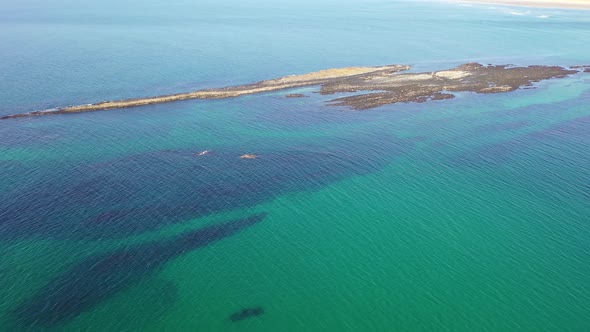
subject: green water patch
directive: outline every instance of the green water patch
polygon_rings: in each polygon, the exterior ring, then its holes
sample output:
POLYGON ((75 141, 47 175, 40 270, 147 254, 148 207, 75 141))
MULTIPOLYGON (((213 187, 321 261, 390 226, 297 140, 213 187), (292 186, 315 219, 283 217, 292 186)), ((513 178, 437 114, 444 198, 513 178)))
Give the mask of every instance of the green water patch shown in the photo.
POLYGON ((379 330, 432 328, 470 331, 479 327, 489 330, 512 329, 525 325, 544 330, 558 327, 575 329, 586 324, 584 304, 590 295, 580 284, 588 267, 583 256, 563 254, 577 252, 588 229, 574 231, 558 226, 586 210, 556 205, 548 198, 539 197, 518 186, 500 185, 492 178, 509 176, 503 172, 476 171, 463 173, 408 158, 400 160, 378 173, 351 178, 315 192, 284 195, 260 208, 270 212, 268 219, 256 233, 223 243, 210 250, 191 253, 169 264, 161 275, 175 281, 179 296, 175 309, 152 326, 151 331, 171 327, 176 329, 297 331, 319 327, 326 330, 359 329, 379 330), (235 311, 252 306, 264 306, 264 315, 235 324, 226 319, 235 311))

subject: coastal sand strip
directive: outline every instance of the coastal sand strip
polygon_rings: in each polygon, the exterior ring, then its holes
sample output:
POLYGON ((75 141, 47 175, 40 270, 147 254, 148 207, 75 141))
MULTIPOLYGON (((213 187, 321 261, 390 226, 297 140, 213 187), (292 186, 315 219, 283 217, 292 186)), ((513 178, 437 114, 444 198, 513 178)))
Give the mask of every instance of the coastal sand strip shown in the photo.
POLYGON ((575 9, 582 10, 590 10, 590 0, 453 0, 450 2, 467 3, 492 4, 498 5, 517 6, 527 7, 550 8, 575 9))

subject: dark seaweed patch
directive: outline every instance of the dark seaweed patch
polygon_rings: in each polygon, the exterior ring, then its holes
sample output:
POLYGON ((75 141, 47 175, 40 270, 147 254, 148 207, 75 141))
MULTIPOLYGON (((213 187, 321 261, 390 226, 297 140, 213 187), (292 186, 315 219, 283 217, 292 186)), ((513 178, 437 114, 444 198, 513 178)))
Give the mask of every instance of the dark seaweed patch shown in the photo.
POLYGON ((232 322, 236 322, 241 321, 245 319, 251 318, 263 315, 264 314, 264 310, 262 307, 258 306, 259 307, 245 308, 233 314, 228 319, 232 322))
POLYGON ((514 142, 509 142, 505 143, 493 144, 477 148, 457 156, 452 159, 453 165, 476 168, 492 165, 496 165, 508 162, 515 155, 514 142))
POLYGON ((12 147, 29 146, 39 144, 43 144, 52 143, 61 140, 61 131, 54 128, 44 127, 29 128, 25 126, 2 126, 0 130, 2 131, 2 140, 0 140, 0 146, 12 147))
MULTIPOLYGON (((585 199, 589 197, 590 171, 587 166, 590 162, 590 154, 586 153, 590 139, 590 116, 572 120, 504 142, 489 145, 465 152, 458 156, 453 157, 450 161, 453 165, 481 170, 487 173, 491 167, 501 166, 509 171, 509 176, 501 180, 512 187, 521 187, 528 192, 540 193, 556 201, 563 200, 565 196, 585 199), (518 174, 517 178, 511 176, 518 174)), ((499 179, 493 179, 497 185, 499 179)))
POLYGON ((93 308, 103 301, 149 277, 159 270, 169 261, 184 254, 230 236, 263 220, 266 214, 260 214, 253 216, 199 229, 165 241, 150 243, 89 258, 53 280, 32 298, 14 310, 14 314, 18 321, 29 327, 37 326, 44 327, 57 325, 75 317, 84 312, 93 308))
POLYGON ((272 150, 254 151, 265 157, 253 161, 243 160, 238 157, 245 152, 235 149, 217 150, 215 154, 204 158, 195 157, 194 151, 175 151, 165 150, 133 155, 101 163, 83 164, 70 169, 50 170, 56 173, 54 177, 45 178, 41 184, 33 182, 18 188, 18 192, 0 193, 0 237, 19 237, 34 236, 72 238, 119 238, 141 233, 218 212, 252 206, 274 198, 287 192, 303 190, 313 190, 349 176, 366 174, 375 171, 390 161, 390 157, 412 147, 415 142, 410 139, 401 140, 379 133, 371 133, 345 140, 341 139, 327 140, 323 146, 299 146, 290 150, 272 150))
POLYGON ((534 150, 538 153, 543 152, 542 156, 546 162, 557 163, 562 163, 566 161, 560 153, 574 147, 579 148, 585 147, 590 139, 588 128, 590 128, 590 117, 584 117, 578 119, 567 121, 543 130, 524 135, 508 141, 487 145, 468 151, 453 158, 451 163, 455 165, 478 168, 493 165, 505 164, 523 156, 529 155, 526 151, 534 150))
POLYGON ((480 126, 474 129, 479 135, 487 133, 494 133, 502 131, 513 131, 525 128, 529 125, 526 121, 511 121, 513 122, 498 123, 494 123, 480 126))

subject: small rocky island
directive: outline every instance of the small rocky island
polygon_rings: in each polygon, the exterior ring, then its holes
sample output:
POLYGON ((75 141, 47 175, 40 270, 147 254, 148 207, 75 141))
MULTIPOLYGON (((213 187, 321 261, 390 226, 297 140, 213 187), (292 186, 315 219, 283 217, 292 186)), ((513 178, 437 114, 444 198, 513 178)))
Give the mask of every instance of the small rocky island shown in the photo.
POLYGON ((554 78, 562 78, 572 74, 590 71, 590 66, 576 66, 567 68, 558 66, 534 66, 520 67, 508 65, 484 65, 476 63, 467 63, 451 69, 430 72, 414 73, 400 73, 411 69, 406 65, 395 65, 372 67, 353 67, 323 70, 306 74, 288 76, 244 85, 196 91, 171 95, 114 101, 108 101, 92 104, 62 107, 54 109, 5 116, 0 119, 6 119, 46 115, 95 111, 126 108, 191 99, 215 99, 230 98, 246 95, 309 86, 320 86, 320 93, 326 95, 344 92, 359 94, 332 99, 329 105, 349 107, 354 110, 364 110, 384 105, 405 102, 424 102, 432 100, 441 100, 454 98, 453 92, 468 91, 478 93, 505 93, 525 87, 531 87, 533 83, 554 78))

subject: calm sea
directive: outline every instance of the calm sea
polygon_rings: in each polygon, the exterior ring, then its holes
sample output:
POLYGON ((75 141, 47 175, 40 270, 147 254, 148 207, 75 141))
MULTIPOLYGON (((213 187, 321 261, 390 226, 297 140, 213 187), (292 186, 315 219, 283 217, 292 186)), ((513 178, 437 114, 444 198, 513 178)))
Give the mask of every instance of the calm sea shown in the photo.
MULTIPOLYGON (((536 84, 536 88, 495 95, 458 94, 456 99, 431 103, 390 105, 359 113, 325 105, 333 96, 318 95, 316 86, 224 100, 198 100, 113 111, 0 121, 0 330, 122 331, 586 331, 590 325, 590 75, 577 75, 536 84), (285 93, 305 93, 307 98, 285 99, 285 93), (245 152, 259 155, 255 160, 239 159, 245 152)), ((526 65, 535 64, 573 65, 590 63, 590 12, 413 1, 293 1, 19 0, 0 4, 0 115, 107 100, 156 95, 238 84, 334 67, 409 64, 417 71, 449 68, 465 62, 526 65)))

